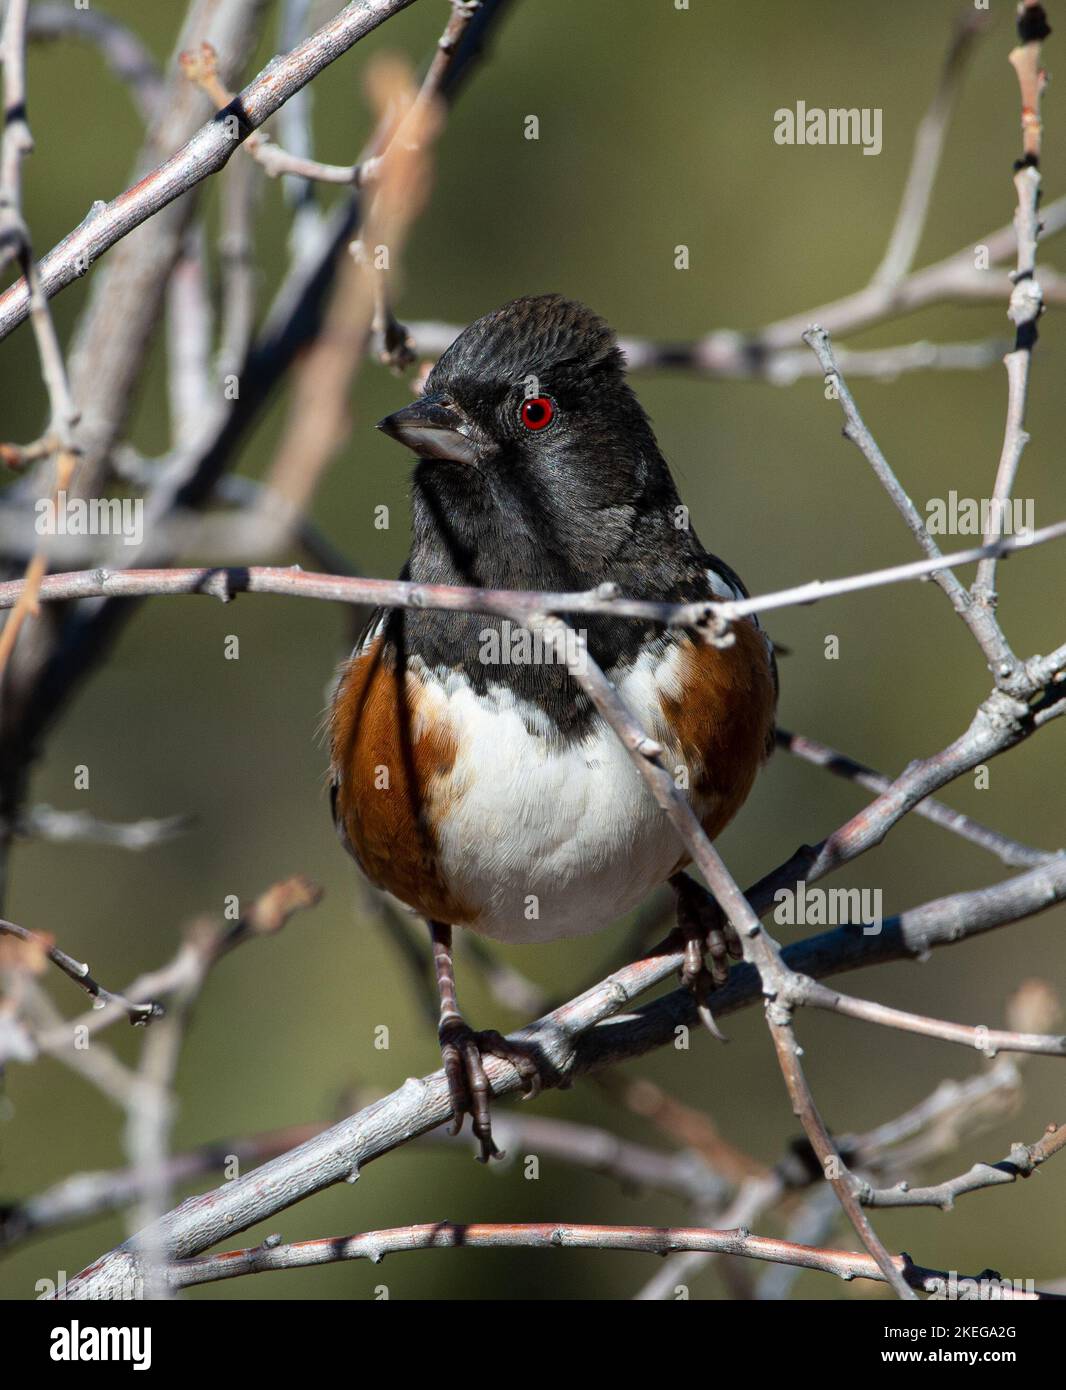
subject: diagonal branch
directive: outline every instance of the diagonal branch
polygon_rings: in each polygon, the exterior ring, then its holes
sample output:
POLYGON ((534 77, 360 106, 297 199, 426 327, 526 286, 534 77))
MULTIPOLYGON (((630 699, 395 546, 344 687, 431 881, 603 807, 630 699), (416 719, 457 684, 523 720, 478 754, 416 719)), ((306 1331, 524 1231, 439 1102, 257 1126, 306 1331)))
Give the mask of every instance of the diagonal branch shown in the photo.
MULTIPOLYGON (((415 0, 355 0, 288 54, 278 55, 237 97, 194 135, 180 150, 98 211, 48 253, 39 263, 43 292, 49 298, 65 288, 117 242, 184 193, 223 167, 238 146, 288 99, 382 23, 411 4, 415 0)), ((29 298, 25 282, 18 282, 0 296, 0 340, 28 316, 29 298)))
POLYGON ((924 227, 942 156, 949 123, 957 98, 963 72, 976 40, 987 25, 987 16, 978 11, 963 14, 956 22, 934 97, 917 130, 910 168, 894 226, 883 259, 871 279, 871 285, 880 287, 896 285, 911 268, 924 227))
POLYGON ((957 1197, 996 1186, 1015 1183, 1019 1178, 1029 1178, 1040 1165, 1066 1147, 1066 1125, 1057 1126, 1053 1124, 1048 1126, 1042 1138, 1033 1145, 1013 1144, 1008 1156, 994 1164, 978 1163, 965 1173, 931 1186, 916 1188, 903 1181, 892 1188, 878 1189, 871 1187, 860 1194, 864 1205, 878 1208, 897 1207, 934 1206, 946 1211, 952 1210, 957 1197))
MULTIPOLYGON (((915 505, 890 466, 865 423, 835 360, 829 335, 820 325, 814 324, 803 334, 804 340, 813 349, 840 404, 845 418, 844 436, 862 452, 903 517, 920 547, 929 559, 938 561, 944 558, 915 505)), ((956 612, 974 635, 998 684, 1006 685, 1018 674, 1018 663, 993 615, 984 607, 974 604, 969 593, 949 568, 939 567, 929 571, 935 583, 945 592, 956 612)), ((986 546, 995 537, 985 538, 986 546)))
POLYGON ((111 1005, 125 1013, 132 1024, 144 1024, 163 1015, 163 1008, 154 1001, 142 1003, 133 1002, 120 993, 111 992, 94 978, 87 963, 79 962, 56 946, 50 937, 27 929, 5 920, 0 920, 0 935, 7 935, 38 946, 59 969, 89 994, 99 1007, 111 1005))
MULTIPOLYGON (((1009 867, 1025 867, 1043 863, 1054 857, 1052 853, 1027 846, 932 798, 926 798, 914 807, 915 814, 945 828, 994 855, 1009 867)), ((779 726, 775 732, 776 744, 792 755, 875 792, 884 793, 892 786, 892 780, 845 754, 818 740, 783 729, 779 726)))

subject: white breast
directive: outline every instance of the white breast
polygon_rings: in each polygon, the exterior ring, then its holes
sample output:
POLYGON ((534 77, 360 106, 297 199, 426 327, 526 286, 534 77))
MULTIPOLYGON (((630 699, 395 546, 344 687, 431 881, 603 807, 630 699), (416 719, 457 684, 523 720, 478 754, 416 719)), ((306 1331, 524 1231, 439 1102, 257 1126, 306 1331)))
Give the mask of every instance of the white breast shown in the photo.
MULTIPOLYGON (((510 688, 498 684, 479 696, 462 675, 429 670, 413 659, 408 672, 420 685, 417 720, 448 723, 459 752, 442 794, 442 812, 437 819, 437 853, 444 879, 455 898, 478 913, 467 925, 487 936, 511 942, 538 942, 596 932, 630 911, 673 872, 684 855, 681 843, 617 736, 598 717, 582 742, 561 747, 549 741, 547 719, 536 706, 517 699, 510 688)), ((680 698, 677 645, 663 653, 645 654, 632 668, 611 674, 622 697, 646 731, 665 745, 675 766, 683 760, 663 724, 661 696, 680 698)), ((744 596, 729 579, 710 568, 707 573, 710 596, 731 599, 744 596)), ((381 633, 383 621, 365 638, 364 649, 381 633)), ((702 816, 714 809, 705 803, 696 808, 702 816)))
MULTIPOLYGON (((426 682, 419 704, 421 717, 450 721, 460 750, 448 787, 449 810, 438 828, 438 854, 445 879, 457 898, 480 911, 472 929, 503 941, 532 942, 595 932, 632 909, 674 870, 684 850, 620 741, 598 718, 584 741, 560 748, 549 744, 543 715, 533 706, 519 702, 508 688, 497 686, 478 696, 465 681, 421 672, 426 682)), ((677 694, 675 647, 664 656, 645 657, 619 679, 619 693, 650 733, 663 737, 659 692, 677 694)))

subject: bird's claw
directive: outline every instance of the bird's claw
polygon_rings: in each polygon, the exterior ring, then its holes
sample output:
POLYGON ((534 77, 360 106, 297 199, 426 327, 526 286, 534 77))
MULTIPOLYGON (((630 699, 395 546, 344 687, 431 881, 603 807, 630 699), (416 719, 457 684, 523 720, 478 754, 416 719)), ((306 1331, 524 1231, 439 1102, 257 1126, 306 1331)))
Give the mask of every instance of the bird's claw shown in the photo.
POLYGON ((514 1067, 520 1076, 525 1100, 538 1094, 542 1086, 542 1077, 536 1062, 528 1053, 493 1030, 476 1032, 460 1017, 452 1017, 442 1022, 439 1031, 441 1054, 452 1105, 452 1135, 460 1132, 465 1115, 471 1115, 473 1131, 480 1145, 479 1162, 506 1157, 493 1140, 490 1108, 491 1088, 482 1060, 485 1055, 497 1056, 514 1067))
POLYGON ((685 877, 674 883, 677 899, 677 921, 685 942, 683 965, 679 974, 682 985, 693 993, 701 1022, 717 1040, 729 1041, 718 1026, 706 1001, 706 996, 728 981, 730 959, 741 959, 743 955, 741 942, 732 924, 723 918, 705 892, 693 881, 685 877))

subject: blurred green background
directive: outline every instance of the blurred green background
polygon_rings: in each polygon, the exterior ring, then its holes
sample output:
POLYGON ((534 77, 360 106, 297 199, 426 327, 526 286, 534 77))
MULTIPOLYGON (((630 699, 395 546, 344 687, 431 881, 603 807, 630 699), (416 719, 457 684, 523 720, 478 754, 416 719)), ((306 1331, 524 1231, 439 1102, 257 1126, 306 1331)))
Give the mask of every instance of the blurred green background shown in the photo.
MULTIPOLYGON (((673 0, 518 0, 453 114, 440 146, 435 190, 405 255, 399 315, 464 323, 515 295, 556 289, 587 301, 624 333, 678 342, 714 327, 752 328, 860 288, 878 263, 897 208, 916 125, 934 86, 957 4, 910 0, 861 7, 843 0, 674 7, 673 0), (775 145, 772 112, 796 102, 884 108, 884 152, 775 145), (673 269, 676 244, 690 246, 691 269, 673 269), (540 116, 540 141, 522 138, 529 113, 540 116)), ((391 945, 354 910, 353 872, 330 827, 317 727, 329 677, 349 638, 345 611, 323 604, 246 596, 227 608, 201 599, 151 600, 54 731, 33 781, 33 799, 116 819, 189 812, 198 818, 190 834, 144 853, 30 843, 17 848, 8 916, 55 936, 113 988, 172 955, 187 920, 299 870, 326 886, 323 905, 221 963, 203 994, 181 1063, 175 1147, 335 1116, 352 1085, 382 1092, 437 1066, 436 1045, 391 945), (73 767, 90 764, 91 792, 73 791, 73 767), (223 660, 224 636, 240 635, 240 661, 223 660), (390 1025, 391 1050, 375 1051, 373 1029, 390 1025)), ((660 374, 635 380, 704 542, 736 565, 754 592, 914 558, 910 536, 812 378, 787 388, 660 374)), ((782 663, 781 721, 893 773, 960 734, 990 683, 978 650, 933 585, 906 585, 773 615, 772 633, 792 651, 782 663), (826 634, 840 637, 840 660, 823 657, 826 634)), ((439 1219, 684 1222, 680 1202, 622 1192, 610 1180, 545 1161, 535 1183, 517 1165, 480 1168, 465 1149, 409 1148, 239 1238, 243 1245, 278 1230, 287 1240, 439 1219)), ((25 168, 27 212, 39 253, 125 184, 141 130, 128 96, 91 49, 65 42, 32 50, 29 109, 38 148, 25 168)), ((659 1268, 642 1256, 592 1252, 407 1254, 379 1269, 360 1262, 207 1286, 192 1297, 370 1298, 383 1282, 393 1297, 626 1298, 659 1268)), ((868 423, 914 498, 988 495, 1002 439, 1006 381, 1000 366, 986 371, 852 382, 868 423)), ((1011 219, 1018 135, 1018 85, 1007 63, 1014 4, 998 0, 964 85, 918 263, 941 257, 1011 219)), ((1033 1181, 967 1198, 951 1216, 934 1210, 879 1213, 881 1237, 928 1265, 1049 1280, 1066 1274, 1066 1167, 1060 1158, 1033 1181)), ((121 1115, 57 1063, 10 1068, 0 1103, 0 1197, 11 1201, 77 1171, 123 1164, 121 1115)), ((972 1076, 982 1062, 960 1049, 813 1013, 800 1021, 811 1078, 830 1125, 860 1131, 916 1103, 943 1078, 972 1076)), ((394 575, 407 551, 407 459, 369 426, 410 396, 406 384, 368 364, 355 384, 352 439, 323 481, 313 515, 367 574, 394 575), (391 530, 374 529, 374 507, 391 507, 391 530)), ((1016 984, 1033 975, 1064 979, 1061 910, 934 957, 853 978, 851 989, 914 1010, 996 1025, 1016 984)), ((730 1018, 728 1050, 700 1036, 690 1052, 661 1051, 628 1068, 711 1113, 726 1138, 772 1164, 796 1129, 759 1012, 730 1018)), ((864 793, 779 753, 719 848, 743 884, 831 830, 867 800, 864 793)), ((993 858, 914 817, 832 885, 883 888, 886 913, 1009 875, 993 858)), ((945 799, 996 827, 1045 849, 1062 845, 1062 723, 992 765, 988 791, 960 780, 945 799)), ((447 15, 444 0, 422 0, 326 71, 314 85, 316 156, 351 161, 367 127, 359 78, 370 52, 397 48, 423 63, 447 15)), ((1066 515, 1061 456, 1065 347, 1054 311, 1042 323, 1018 495, 1035 499, 1038 526, 1066 515)), ((1064 639, 1063 551, 1049 545, 1001 567, 1002 619, 1019 655, 1047 650, 1064 639)), ((125 1235, 117 1217, 22 1246, 0 1269, 3 1297, 32 1297, 36 1280, 74 1272, 125 1235)), ((1036 1058, 1027 1066, 1025 1109, 933 1170, 943 1178, 1065 1119, 1061 1064, 1036 1058)), ((27 327, 0 345, 1 437, 25 441, 40 433, 46 407, 27 327)), ((624 926, 600 937, 539 948, 493 949, 553 993, 564 993, 610 959, 624 926)), ((850 340, 851 346, 1008 335, 1002 307, 941 307, 850 340)), ((538 1100, 537 1111, 606 1126, 652 1144, 663 1141, 586 1085, 538 1100)), ((176 0, 101 0, 166 62, 185 6, 176 0)), ((268 184, 256 228, 263 304, 284 270, 288 216, 278 184, 268 184)), ((168 448, 164 367, 158 349, 149 366, 129 439, 149 456, 168 448)), ((1064 188, 1066 113, 1055 85, 1046 99, 1045 198, 1064 188)), ((281 393, 240 456, 239 471, 257 477, 270 464, 286 402, 281 393)), ((459 990, 476 1025, 515 1026, 466 963, 459 990)), ((82 281, 53 303, 65 341, 88 292, 82 281)), ((822 1276, 804 1276, 796 1288, 810 1298, 861 1296, 822 1276)), ((57 974, 45 983, 64 1011, 81 1010, 82 996, 57 974)), ((138 1035, 114 1028, 109 1043, 132 1060, 138 1035)), ((694 1284, 694 1296, 724 1296, 713 1271, 694 1284)), ((273 24, 249 76, 277 47, 273 24)), ((1055 240, 1040 251, 1047 265, 1066 260, 1055 240)), ((1064 31, 1044 51, 1055 71, 1064 31)))

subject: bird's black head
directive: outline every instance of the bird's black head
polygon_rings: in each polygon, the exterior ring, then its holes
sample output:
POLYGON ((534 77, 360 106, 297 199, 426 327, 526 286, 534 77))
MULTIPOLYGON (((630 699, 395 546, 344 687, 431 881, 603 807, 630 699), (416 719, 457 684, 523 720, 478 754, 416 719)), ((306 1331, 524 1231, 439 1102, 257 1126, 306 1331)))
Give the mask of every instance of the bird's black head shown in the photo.
MULTIPOLYGON (((622 354, 607 323, 581 304, 554 294, 519 298, 471 324, 433 367, 420 399, 381 422, 380 429, 412 449, 421 459, 415 474, 415 545, 411 571, 443 542, 457 580, 511 586, 581 585, 615 577, 619 558, 665 524, 673 531, 672 546, 681 540, 674 513, 680 502, 646 415, 624 379, 622 354)), ((425 571, 442 575, 440 563, 420 566, 425 571)))

